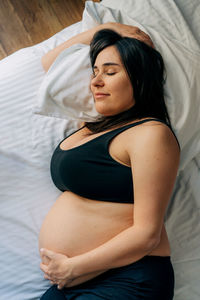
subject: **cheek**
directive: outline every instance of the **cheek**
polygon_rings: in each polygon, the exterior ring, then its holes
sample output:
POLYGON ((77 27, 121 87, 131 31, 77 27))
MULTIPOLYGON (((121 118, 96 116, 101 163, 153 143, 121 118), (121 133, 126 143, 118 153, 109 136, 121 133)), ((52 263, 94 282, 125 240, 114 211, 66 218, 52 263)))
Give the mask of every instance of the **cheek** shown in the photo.
POLYGON ((126 89, 126 93, 128 97, 129 96, 131 100, 134 99, 134 94, 132 85, 127 85, 126 89))
POLYGON ((122 96, 126 98, 127 100, 129 97, 131 101, 133 98, 133 90, 132 86, 130 82, 127 82, 127 80, 123 80, 125 81, 120 81, 114 86, 113 87, 114 92, 119 95, 124 95, 122 96))
POLYGON ((107 83, 108 88, 113 95, 117 95, 122 93, 125 87, 125 83, 119 78, 118 80, 114 80, 114 79, 109 81, 108 85, 107 83))

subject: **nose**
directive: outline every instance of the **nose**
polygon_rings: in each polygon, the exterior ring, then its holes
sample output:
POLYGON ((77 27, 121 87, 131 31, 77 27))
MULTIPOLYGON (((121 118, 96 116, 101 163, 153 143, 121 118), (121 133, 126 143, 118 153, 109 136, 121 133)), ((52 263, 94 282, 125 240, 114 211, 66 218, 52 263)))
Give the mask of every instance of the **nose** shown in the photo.
POLYGON ((99 73, 96 75, 91 80, 91 85, 94 86, 104 86, 104 81, 102 76, 103 75, 99 73))

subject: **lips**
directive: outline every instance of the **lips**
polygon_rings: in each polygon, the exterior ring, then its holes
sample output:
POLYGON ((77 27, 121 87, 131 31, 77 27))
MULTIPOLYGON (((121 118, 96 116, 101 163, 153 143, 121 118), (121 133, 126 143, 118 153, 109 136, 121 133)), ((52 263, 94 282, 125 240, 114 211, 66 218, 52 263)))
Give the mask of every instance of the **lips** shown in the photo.
POLYGON ((106 93, 95 93, 95 98, 102 98, 110 95, 106 93))

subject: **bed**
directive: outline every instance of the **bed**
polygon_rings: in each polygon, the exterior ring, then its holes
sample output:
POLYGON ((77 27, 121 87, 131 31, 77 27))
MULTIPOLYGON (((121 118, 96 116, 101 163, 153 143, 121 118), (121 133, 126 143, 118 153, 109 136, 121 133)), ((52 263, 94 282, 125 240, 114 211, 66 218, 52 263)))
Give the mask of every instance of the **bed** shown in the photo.
POLYGON ((200 300, 199 276, 200 272, 200 122, 200 15, 200 5, 199 0, 186 1, 176 0, 155 1, 151 0, 104 0, 99 3, 87 1, 82 20, 63 30, 42 43, 20 50, 0 61, 0 168, 0 299, 29 300, 37 300, 49 286, 39 268, 40 259, 38 249, 38 236, 41 224, 46 214, 61 192, 56 188, 51 180, 49 168, 51 155, 59 141, 79 127, 81 120, 92 120, 96 115, 88 89, 88 80, 81 81, 77 76, 77 68, 80 68, 80 75, 84 76, 90 72, 88 56, 88 46, 76 45, 62 52, 51 67, 46 75, 41 66, 41 57, 50 50, 72 36, 97 24, 112 21, 138 26, 150 35, 156 47, 163 55, 167 67, 166 100, 173 126, 179 140, 182 149, 181 160, 177 178, 172 196, 165 217, 165 221, 171 245, 172 261, 174 266, 176 279, 175 286, 175 300, 200 300))

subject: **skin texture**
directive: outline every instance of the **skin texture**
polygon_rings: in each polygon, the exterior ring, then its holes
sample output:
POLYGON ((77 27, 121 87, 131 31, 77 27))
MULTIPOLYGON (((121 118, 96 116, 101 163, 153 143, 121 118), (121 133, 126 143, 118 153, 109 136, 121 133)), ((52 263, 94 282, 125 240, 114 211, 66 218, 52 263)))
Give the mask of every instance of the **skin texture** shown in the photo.
MULTIPOLYGON (((164 214, 172 191, 176 176, 179 162, 179 151, 177 143, 169 128, 165 125, 154 121, 131 128, 118 136, 111 145, 110 152, 114 158, 118 155, 117 159, 127 165, 131 164, 134 184, 134 205, 128 204, 128 206, 109 203, 109 207, 103 203, 97 203, 93 201, 88 207, 98 214, 94 216, 92 231, 95 236, 95 227, 101 225, 97 221, 97 215, 108 213, 108 217, 115 226, 117 222, 115 217, 117 209, 122 224, 126 215, 132 217, 127 223, 127 228, 122 229, 113 237, 93 249, 81 253, 71 257, 51 251, 45 250, 41 253, 43 259, 49 258, 49 265, 41 264, 41 269, 44 271, 46 278, 57 284, 59 288, 72 286, 89 279, 109 268, 113 268, 128 264, 137 260, 146 255, 156 255, 165 256, 169 255, 169 244, 164 226, 164 214), (112 210, 114 216, 110 217, 109 214, 112 210), (98 210, 94 209, 94 205, 98 205, 98 210)), ((105 236, 107 232, 107 217, 102 220, 102 225, 105 236)), ((85 230, 87 230, 87 223, 84 223, 85 230)), ((69 210, 66 218, 71 214, 69 210)), ((91 215, 86 217, 91 220, 91 215)), ((84 236, 85 241, 88 236, 84 236)))
POLYGON ((101 51, 97 57, 93 70, 93 77, 91 81, 91 90, 94 96, 96 110, 101 114, 105 116, 109 116, 117 114, 121 112, 125 111, 133 106, 135 102, 134 99, 132 84, 131 83, 126 70, 122 63, 120 56, 115 46, 111 46, 101 51))
MULTIPOLYGON (((59 288, 74 286, 98 275, 109 269, 127 265, 147 255, 155 255, 166 256, 170 255, 170 249, 164 225, 164 215, 172 192, 178 169, 180 153, 177 143, 173 134, 167 126, 159 122, 151 121, 129 129, 115 137, 109 146, 109 153, 117 161, 131 168, 134 185, 134 204, 105 203, 80 197, 70 192, 64 192, 49 212, 42 228, 40 238, 40 247, 44 248, 40 251, 42 262, 40 266, 45 278, 53 284, 57 284, 59 288), (44 241, 48 233, 48 228, 50 232, 47 240, 53 238, 48 249, 46 249, 44 241), (52 224, 60 224, 53 235, 52 224), (60 233, 62 238, 57 240, 60 233), (67 223, 60 223, 62 220, 67 223)), ((134 93, 129 79, 118 52, 112 45, 100 52, 96 59, 93 78, 91 80, 91 90, 94 97, 96 109, 105 116, 117 114, 129 108, 134 105, 134 93), (107 65, 111 62, 118 65, 107 65)), ((104 133, 89 135, 88 128, 84 128, 68 138, 61 144, 61 148, 67 150, 85 143, 104 133)), ((137 29, 130 26, 110 23, 110 27, 127 36, 136 35, 137 29)), ((91 31, 85 34, 85 42, 91 39, 91 31)))

